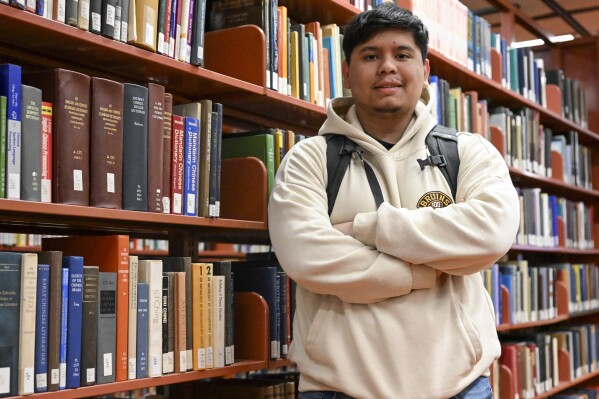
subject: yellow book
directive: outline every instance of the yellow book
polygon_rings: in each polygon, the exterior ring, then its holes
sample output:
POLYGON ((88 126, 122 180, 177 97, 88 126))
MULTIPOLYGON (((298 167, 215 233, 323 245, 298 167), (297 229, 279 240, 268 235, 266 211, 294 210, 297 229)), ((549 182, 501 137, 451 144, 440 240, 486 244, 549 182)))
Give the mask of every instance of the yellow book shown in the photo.
POLYGON ((464 131, 464 127, 463 104, 463 98, 462 91, 461 87, 457 87, 449 89, 450 96, 454 96, 456 102, 455 106, 456 126, 456 131, 464 131))
POLYGON ((283 148, 283 131, 280 129, 276 129, 275 132, 275 146, 274 150, 275 160, 275 174, 278 169, 282 160, 282 154, 284 153, 283 148))
POLYGON ((205 281, 206 290, 203 296, 204 301, 203 301, 202 306, 204 310, 203 316, 204 324, 203 334, 206 340, 206 368, 214 368, 214 343, 213 330, 212 303, 213 289, 212 285, 213 265, 209 263, 201 263, 201 274, 205 281))
POLYGON ((287 8, 284 6, 279 6, 280 13, 281 17, 280 21, 281 27, 281 48, 279 48, 279 57, 281 60, 281 67, 279 71, 279 76, 280 80, 279 91, 285 94, 289 94, 288 91, 288 80, 289 75, 288 66, 288 25, 287 8))
POLYGON ((193 370, 201 370, 206 368, 206 353, 205 318, 205 310, 203 305, 206 303, 206 284, 204 276, 202 274, 202 267, 200 263, 192 263, 191 267, 192 275, 192 323, 193 327, 192 331, 193 351, 192 359, 193 363, 193 370))
POLYGON ((130 21, 133 18, 133 23, 129 30, 129 43, 133 44, 136 46, 141 47, 156 52, 158 7, 158 0, 130 0, 130 21))
POLYGON ((300 58, 298 53, 299 39, 297 32, 291 32, 291 92, 291 96, 300 99, 300 89, 299 66, 299 62, 300 58))

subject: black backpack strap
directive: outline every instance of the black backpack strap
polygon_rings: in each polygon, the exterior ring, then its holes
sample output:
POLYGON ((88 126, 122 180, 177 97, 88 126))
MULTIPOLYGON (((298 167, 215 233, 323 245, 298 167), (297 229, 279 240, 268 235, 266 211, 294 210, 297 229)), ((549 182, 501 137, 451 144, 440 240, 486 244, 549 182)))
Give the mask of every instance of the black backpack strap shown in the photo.
POLYGON ((334 134, 327 134, 325 137, 327 145, 327 166, 328 180, 327 184, 328 210, 329 217, 331 215, 342 181, 349 166, 352 158, 353 152, 357 154, 363 162, 369 184, 375 200, 377 209, 384 200, 381 189, 375 174, 371 166, 364 161, 362 155, 363 150, 354 142, 345 136, 334 134))
POLYGON ((457 181, 460 163, 457 144, 457 133, 455 129, 446 127, 437 124, 427 136, 425 142, 429 152, 431 154, 426 160, 418 160, 422 171, 426 165, 438 167, 449 184, 454 202, 456 201, 457 181))

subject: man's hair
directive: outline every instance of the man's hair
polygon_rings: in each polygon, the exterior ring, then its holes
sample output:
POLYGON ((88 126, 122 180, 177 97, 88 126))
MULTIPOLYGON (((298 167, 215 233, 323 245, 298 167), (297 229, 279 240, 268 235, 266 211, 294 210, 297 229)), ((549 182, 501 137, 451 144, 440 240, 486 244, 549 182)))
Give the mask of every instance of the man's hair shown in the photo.
POLYGON ((406 30, 411 32, 415 42, 421 51, 423 64, 427 58, 428 46, 428 31, 421 20, 410 11, 400 7, 392 3, 384 3, 368 11, 355 15, 344 30, 343 47, 347 64, 349 65, 352 52, 359 45, 367 41, 375 35, 385 30, 394 29, 406 30))

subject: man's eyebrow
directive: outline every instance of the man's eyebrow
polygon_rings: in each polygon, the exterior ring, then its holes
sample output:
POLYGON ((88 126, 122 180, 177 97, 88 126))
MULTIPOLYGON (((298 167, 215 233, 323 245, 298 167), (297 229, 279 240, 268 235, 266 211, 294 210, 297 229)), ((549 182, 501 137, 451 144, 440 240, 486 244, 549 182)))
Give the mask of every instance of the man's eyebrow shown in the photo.
MULTIPOLYGON (((396 50, 405 51, 415 52, 415 50, 412 46, 408 45, 398 45, 394 47, 396 50)), ((375 51, 379 49, 379 47, 375 46, 363 46, 359 51, 359 53, 362 53, 370 51, 375 51)))

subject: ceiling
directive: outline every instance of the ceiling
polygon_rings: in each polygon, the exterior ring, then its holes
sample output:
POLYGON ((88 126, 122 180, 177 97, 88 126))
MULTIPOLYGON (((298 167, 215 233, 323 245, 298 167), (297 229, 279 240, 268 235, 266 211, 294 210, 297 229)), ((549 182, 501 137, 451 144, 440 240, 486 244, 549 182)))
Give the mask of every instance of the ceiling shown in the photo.
MULTIPOLYGON (((576 37, 595 36, 599 33, 599 0, 503 0, 499 2, 512 4, 526 15, 532 18, 537 25, 547 32, 556 36, 567 34, 571 34, 576 37)), ((494 31, 500 31, 500 14, 501 8, 493 5, 498 3, 497 1, 477 0, 459 0, 478 15, 483 16, 492 26, 494 31)), ((536 39, 538 36, 517 25, 514 32, 516 41, 536 39)))

